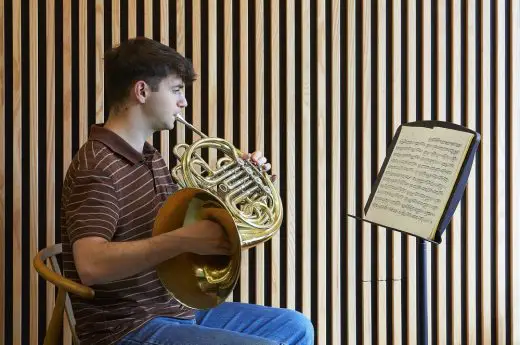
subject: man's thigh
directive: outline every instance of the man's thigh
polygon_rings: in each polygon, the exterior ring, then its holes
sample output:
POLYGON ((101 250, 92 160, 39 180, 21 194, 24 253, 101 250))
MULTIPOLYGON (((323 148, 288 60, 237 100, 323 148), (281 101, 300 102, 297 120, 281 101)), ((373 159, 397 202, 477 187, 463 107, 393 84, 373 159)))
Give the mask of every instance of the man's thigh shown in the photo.
POLYGON ((285 344, 312 344, 314 340, 314 329, 312 324, 309 319, 299 312, 289 309, 268 307, 253 304, 235 303, 224 303, 210 310, 197 312, 196 317, 197 324, 205 327, 228 330, 261 337, 285 344))
POLYGON ((152 320, 139 329, 129 334, 118 343, 120 345, 135 345, 139 344, 148 345, 229 345, 274 345, 280 343, 252 335, 240 333, 223 329, 209 328, 204 326, 193 324, 179 323, 176 319, 163 317, 159 317, 152 320))

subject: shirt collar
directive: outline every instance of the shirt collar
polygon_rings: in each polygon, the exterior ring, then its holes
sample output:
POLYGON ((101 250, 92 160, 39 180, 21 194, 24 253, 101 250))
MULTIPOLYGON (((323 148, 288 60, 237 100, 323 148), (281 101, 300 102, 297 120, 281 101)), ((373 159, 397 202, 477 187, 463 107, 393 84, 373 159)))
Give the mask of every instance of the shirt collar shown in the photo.
POLYGON ((89 140, 99 141, 108 147, 114 152, 120 155, 134 164, 144 161, 144 157, 143 154, 155 154, 157 151, 152 145, 145 141, 143 149, 143 153, 137 151, 125 140, 114 132, 106 128, 104 128, 102 124, 94 124, 91 128, 89 140))

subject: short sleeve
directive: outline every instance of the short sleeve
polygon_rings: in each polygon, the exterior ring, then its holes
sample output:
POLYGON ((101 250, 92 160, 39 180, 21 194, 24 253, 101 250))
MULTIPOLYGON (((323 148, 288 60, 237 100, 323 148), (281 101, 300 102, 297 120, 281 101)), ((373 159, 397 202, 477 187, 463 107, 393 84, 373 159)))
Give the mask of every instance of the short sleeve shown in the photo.
POLYGON ((82 237, 95 236, 111 240, 116 230, 119 214, 118 196, 111 178, 105 172, 96 170, 87 170, 85 171, 77 171, 74 181, 70 187, 69 196, 65 207, 66 223, 66 227, 71 244, 82 237))

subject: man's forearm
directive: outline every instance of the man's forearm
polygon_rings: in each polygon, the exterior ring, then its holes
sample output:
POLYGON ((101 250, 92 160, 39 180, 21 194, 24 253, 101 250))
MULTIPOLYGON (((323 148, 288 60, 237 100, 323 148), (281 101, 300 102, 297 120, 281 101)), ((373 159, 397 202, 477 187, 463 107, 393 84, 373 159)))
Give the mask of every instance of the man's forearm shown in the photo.
POLYGON ((87 285, 101 284, 129 277, 154 267, 160 263, 184 252, 181 242, 175 235, 174 232, 170 232, 146 239, 126 242, 106 242, 98 244, 95 249, 90 252, 90 263, 87 269, 80 273, 81 281, 87 285))

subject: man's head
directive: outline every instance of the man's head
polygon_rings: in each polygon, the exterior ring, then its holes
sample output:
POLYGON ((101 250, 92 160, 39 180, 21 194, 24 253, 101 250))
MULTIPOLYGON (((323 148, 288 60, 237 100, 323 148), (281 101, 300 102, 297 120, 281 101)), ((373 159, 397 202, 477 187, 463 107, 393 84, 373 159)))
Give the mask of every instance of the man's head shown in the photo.
POLYGON ((172 129, 174 125, 174 115, 187 105, 183 89, 184 85, 190 84, 197 78, 191 62, 169 47, 156 41, 145 38, 136 38, 124 42, 111 50, 106 52, 104 60, 105 86, 108 104, 112 111, 133 107, 137 107, 142 118, 149 127, 154 130, 172 129))

